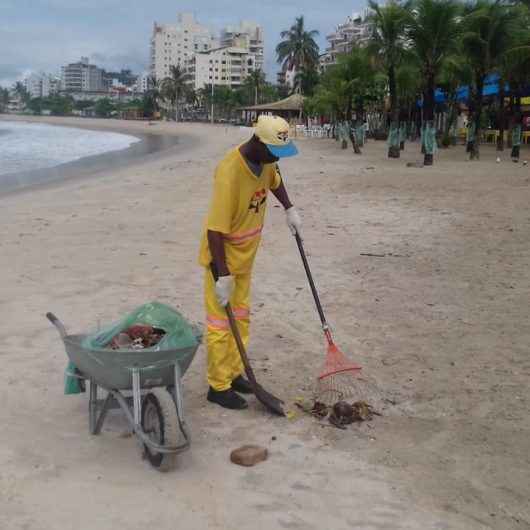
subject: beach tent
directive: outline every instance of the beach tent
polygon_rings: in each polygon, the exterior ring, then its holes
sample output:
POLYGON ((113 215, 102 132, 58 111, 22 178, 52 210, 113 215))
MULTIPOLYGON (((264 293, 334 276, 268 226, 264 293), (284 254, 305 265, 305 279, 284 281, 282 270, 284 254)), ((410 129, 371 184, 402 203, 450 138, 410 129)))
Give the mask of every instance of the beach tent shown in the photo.
POLYGON ((256 117, 262 114, 272 114, 281 116, 289 121, 294 118, 300 118, 302 113, 304 101, 304 96, 296 93, 284 99, 274 102, 265 104, 243 107, 238 109, 244 113, 245 122, 251 121, 252 117, 256 117))
MULTIPOLYGON (((499 91, 499 80, 500 76, 495 73, 487 76, 485 79, 483 90, 483 95, 485 97, 498 95, 499 91)), ((470 87, 466 85, 458 88, 456 94, 456 100, 459 102, 466 102, 470 97, 470 87)), ((442 89, 438 88, 435 91, 435 103, 444 103, 447 99, 446 93, 442 89)), ((507 83, 505 86, 505 94, 509 95, 510 91, 510 87, 507 83)), ((421 99, 418 103, 418 107, 422 108, 422 102, 421 99)), ((530 93, 530 87, 525 93, 530 93)))

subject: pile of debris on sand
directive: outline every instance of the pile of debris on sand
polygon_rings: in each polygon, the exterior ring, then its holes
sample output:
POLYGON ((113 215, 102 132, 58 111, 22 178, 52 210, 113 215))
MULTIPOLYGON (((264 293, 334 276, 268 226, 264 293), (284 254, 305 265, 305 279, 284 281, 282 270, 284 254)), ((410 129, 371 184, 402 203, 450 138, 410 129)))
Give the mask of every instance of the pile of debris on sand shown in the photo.
POLYGON ((150 348, 158 344, 165 334, 166 333, 163 329, 153 327, 149 325, 139 324, 134 324, 116 335, 112 339, 106 346, 114 350, 141 350, 146 348, 150 348))
POLYGON ((374 408, 364 401, 357 401, 351 404, 344 401, 337 401, 334 405, 329 406, 319 401, 307 402, 297 401, 296 404, 299 408, 321 420, 326 419, 334 426, 340 429, 346 429, 346 425, 372 420, 374 415, 379 416, 382 415, 373 409, 374 408))

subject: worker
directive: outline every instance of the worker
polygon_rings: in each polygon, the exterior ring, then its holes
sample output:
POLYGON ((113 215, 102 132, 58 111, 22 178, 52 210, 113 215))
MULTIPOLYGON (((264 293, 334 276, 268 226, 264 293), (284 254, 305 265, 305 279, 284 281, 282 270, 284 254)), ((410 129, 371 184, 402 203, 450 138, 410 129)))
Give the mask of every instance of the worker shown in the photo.
POLYGON ((262 115, 257 121, 253 136, 246 142, 230 151, 217 166, 214 178, 213 194, 201 243, 199 262, 205 269, 205 305, 206 311, 208 363, 207 376, 209 387, 207 399, 228 409, 243 409, 248 406, 246 401, 240 394, 252 394, 252 387, 243 375, 244 368, 234 339, 231 332, 225 307, 230 302, 244 346, 249 341, 250 289, 252 267, 261 238, 269 189, 285 209, 287 223, 293 234, 300 233, 301 223, 300 216, 290 200, 277 165, 278 159, 296 155, 298 150, 289 137, 289 125, 282 117, 262 115))

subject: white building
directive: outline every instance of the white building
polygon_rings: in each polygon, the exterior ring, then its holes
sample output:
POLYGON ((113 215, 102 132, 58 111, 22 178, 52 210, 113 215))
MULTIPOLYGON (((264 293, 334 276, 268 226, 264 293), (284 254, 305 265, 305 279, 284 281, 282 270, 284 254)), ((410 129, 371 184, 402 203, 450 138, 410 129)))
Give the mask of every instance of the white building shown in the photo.
POLYGON ((241 21, 238 26, 229 26, 222 29, 220 37, 220 47, 237 47, 246 49, 250 53, 254 55, 256 59, 255 69, 263 70, 264 64, 264 36, 262 27, 255 23, 250 21, 241 21))
POLYGON ((26 90, 29 94, 31 98, 42 98, 42 75, 33 73, 24 79, 23 83, 26 90))
POLYGON ((214 35, 207 27, 199 24, 195 19, 193 14, 182 13, 177 16, 177 25, 154 24, 151 42, 151 75, 160 80, 170 75, 169 67, 179 65, 184 68, 187 61, 197 52, 205 52, 218 45, 214 35))
POLYGON ((60 88, 60 79, 51 75, 43 73, 33 73, 26 77, 23 82, 26 89, 32 98, 41 98, 50 96, 50 95, 58 92, 60 88))
POLYGON ((149 72, 143 72, 143 73, 139 75, 135 84, 133 87, 133 92, 143 93, 147 92, 151 87, 150 85, 150 81, 151 77, 149 72))
POLYGON ((208 85, 225 86, 233 88, 239 87, 250 73, 255 70, 258 63, 257 57, 244 48, 230 47, 220 47, 207 52, 195 53, 191 59, 187 62, 187 72, 190 77, 190 81, 196 90, 203 88, 208 85))
POLYGON ((44 74, 42 77, 42 97, 48 97, 59 92, 61 85, 61 79, 56 76, 44 74))
POLYGON ((286 68, 282 67, 282 68, 277 74, 277 84, 283 87, 283 86, 291 90, 294 88, 296 75, 296 71, 294 68, 290 70, 286 68))
POLYGON ((337 56, 341 54, 349 53, 355 45, 362 45, 366 44, 370 37, 370 26, 367 21, 368 11, 366 10, 361 13, 354 13, 346 19, 346 21, 338 25, 334 32, 326 36, 326 38, 329 44, 325 53, 320 56, 320 64, 322 71, 331 65, 336 64, 337 56))
POLYGON ((89 64, 89 59, 83 56, 79 62, 66 65, 61 68, 61 89, 65 91, 99 91, 104 89, 103 75, 104 71, 96 66, 89 64))

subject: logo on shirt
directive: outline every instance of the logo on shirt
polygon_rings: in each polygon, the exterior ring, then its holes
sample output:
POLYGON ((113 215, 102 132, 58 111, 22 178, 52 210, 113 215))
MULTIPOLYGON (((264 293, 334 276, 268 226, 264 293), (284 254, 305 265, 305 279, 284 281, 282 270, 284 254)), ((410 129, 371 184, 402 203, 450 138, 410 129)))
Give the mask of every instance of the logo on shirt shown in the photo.
POLYGON ((266 202, 267 194, 266 190, 262 188, 262 189, 256 191, 253 195, 250 202, 248 210, 254 210, 255 214, 259 213, 260 207, 266 202))

